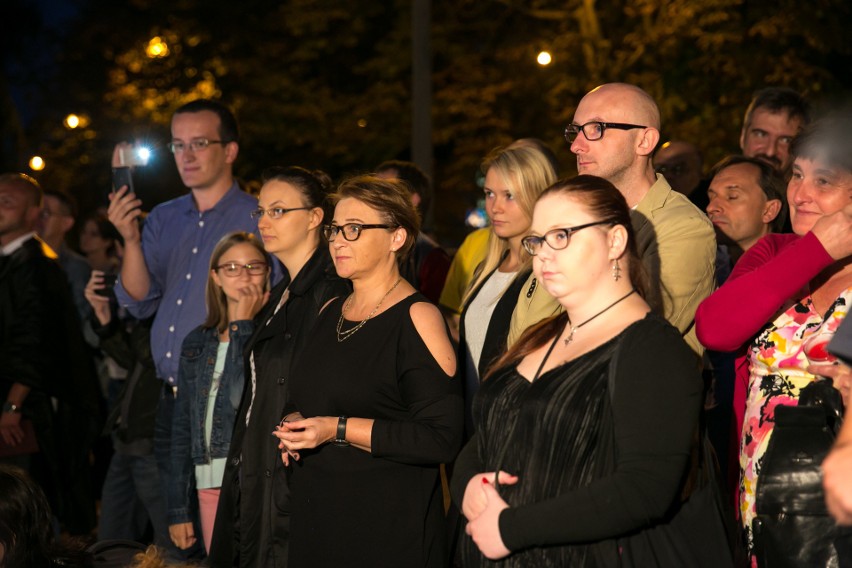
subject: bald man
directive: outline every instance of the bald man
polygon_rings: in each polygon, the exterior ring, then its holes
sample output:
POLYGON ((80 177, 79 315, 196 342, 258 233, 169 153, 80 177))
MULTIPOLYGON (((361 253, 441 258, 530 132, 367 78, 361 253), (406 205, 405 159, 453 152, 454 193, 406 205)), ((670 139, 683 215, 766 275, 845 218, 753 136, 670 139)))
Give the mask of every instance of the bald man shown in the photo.
POLYGON ((0 463, 10 463, 37 473, 64 528, 74 535, 88 534, 95 525, 95 502, 92 494, 88 459, 91 446, 99 432, 98 415, 99 392, 92 361, 84 341, 66 277, 56 260, 57 254, 35 234, 43 208, 43 191, 35 180, 24 174, 0 172, 0 362, 0 404, 0 437, 6 446, 27 446, 34 436, 38 443, 37 458, 25 452, 0 459, 0 463), (55 411, 51 396, 57 399, 55 411))
MULTIPOLYGON (((694 351, 700 355, 703 350, 695 337, 694 314, 699 304, 713 290, 713 283, 716 241, 712 224, 684 195, 673 190, 662 175, 655 172, 652 162, 652 154, 660 138, 660 115, 656 103, 644 90, 629 84, 614 83, 600 86, 583 97, 575 112, 573 120, 566 129, 566 137, 576 158, 578 173, 598 176, 608 180, 620 190, 630 208, 638 249, 650 283, 646 299, 651 307, 678 328, 694 351)), ((558 313, 561 308, 540 286, 535 286, 531 278, 529 284, 523 287, 512 321, 509 339, 510 346, 525 329, 547 315, 558 313)))

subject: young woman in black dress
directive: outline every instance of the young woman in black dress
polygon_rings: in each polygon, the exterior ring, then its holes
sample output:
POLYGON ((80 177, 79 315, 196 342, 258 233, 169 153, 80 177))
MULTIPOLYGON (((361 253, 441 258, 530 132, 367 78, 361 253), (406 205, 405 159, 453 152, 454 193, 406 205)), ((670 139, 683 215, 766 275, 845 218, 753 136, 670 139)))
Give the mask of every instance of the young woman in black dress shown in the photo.
POLYGON ((337 274, 352 281, 354 293, 330 302, 321 313, 310 343, 301 354, 289 379, 292 413, 275 433, 291 465, 290 485, 293 504, 289 560, 291 568, 332 566, 411 567, 445 566, 444 515, 438 465, 453 460, 462 442, 462 406, 454 353, 441 312, 399 275, 399 265, 416 239, 419 221, 406 189, 397 181, 365 176, 347 180, 338 188, 333 220, 325 228, 337 274))
POLYGON ((452 484, 453 496, 468 521, 461 547, 463 566, 708 566, 690 538, 713 540, 713 536, 668 529, 678 511, 700 409, 702 386, 695 358, 674 327, 652 313, 642 296, 643 278, 633 239, 628 209, 620 192, 606 180, 588 175, 557 182, 542 194, 534 209, 532 234, 522 240, 527 251, 534 255, 533 270, 545 289, 559 301, 566 311, 529 329, 486 377, 472 406, 476 433, 457 459, 452 484), (656 537, 665 533, 662 546, 656 537))
POLYGON ((291 377, 294 359, 312 339, 311 330, 323 305, 331 298, 349 295, 349 283, 336 276, 321 229, 326 219, 326 200, 332 182, 324 173, 297 167, 275 167, 264 172, 257 210, 253 213, 266 251, 277 258, 285 268, 284 278, 271 292, 269 301, 256 318, 255 330, 246 345, 246 383, 231 441, 210 551, 211 566, 267 567, 280 568, 287 566, 289 534, 289 491, 285 472, 275 440, 269 434, 282 417, 286 402, 287 380, 291 377))

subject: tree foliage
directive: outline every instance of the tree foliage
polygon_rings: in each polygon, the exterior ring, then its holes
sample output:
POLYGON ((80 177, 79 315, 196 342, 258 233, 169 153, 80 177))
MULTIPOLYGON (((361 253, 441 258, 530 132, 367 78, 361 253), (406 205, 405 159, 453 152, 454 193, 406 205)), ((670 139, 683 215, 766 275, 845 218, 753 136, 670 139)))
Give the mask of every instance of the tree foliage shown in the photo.
MULTIPOLYGON (((44 174, 53 183, 75 188, 86 203, 93 187, 107 187, 109 151, 115 141, 135 137, 149 138, 163 148, 172 111, 185 101, 201 96, 221 98, 237 109, 244 132, 236 172, 245 179, 255 179, 264 167, 275 164, 296 164, 323 169, 336 176, 369 169, 387 158, 409 158, 411 118, 411 1, 305 0, 223 2, 136 0, 126 3, 91 0, 68 38, 48 110, 30 135, 42 139, 50 160, 62 166, 44 174), (59 126, 63 115, 73 111, 90 117, 88 129, 70 133, 59 126), (160 43, 168 50, 151 54, 160 43)), ((816 0, 806 3, 783 0, 433 0, 433 108, 438 230, 449 232, 459 226, 463 208, 475 199, 474 173, 482 156, 495 146, 523 136, 539 137, 553 146, 569 175, 574 163, 561 135, 583 93, 609 80, 632 82, 648 90, 660 104, 665 138, 687 139, 702 148, 709 163, 736 149, 743 111, 755 89, 768 85, 789 85, 817 100, 849 89, 852 48, 844 35, 852 19, 852 5, 845 0, 816 0), (549 50, 554 62, 543 68, 534 61, 539 50, 549 50)), ((164 172, 170 158, 160 151, 164 172)), ((173 192, 181 191, 172 171, 173 192)))

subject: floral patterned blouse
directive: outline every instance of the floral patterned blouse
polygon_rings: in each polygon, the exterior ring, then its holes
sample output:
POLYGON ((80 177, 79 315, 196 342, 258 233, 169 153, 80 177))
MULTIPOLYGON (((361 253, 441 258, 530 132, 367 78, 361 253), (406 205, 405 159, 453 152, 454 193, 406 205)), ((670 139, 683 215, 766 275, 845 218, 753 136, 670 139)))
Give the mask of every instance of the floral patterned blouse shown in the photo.
POLYGON ((823 316, 814 310, 812 299, 809 295, 791 306, 773 321, 751 344, 749 353, 750 373, 740 456, 740 517, 746 532, 749 549, 752 548, 751 524, 755 516, 755 491, 764 456, 774 427, 774 409, 780 405, 797 406, 800 391, 817 377, 805 371, 810 363, 819 364, 832 360, 824 349, 847 313, 847 307, 852 299, 852 286, 838 297, 823 316))

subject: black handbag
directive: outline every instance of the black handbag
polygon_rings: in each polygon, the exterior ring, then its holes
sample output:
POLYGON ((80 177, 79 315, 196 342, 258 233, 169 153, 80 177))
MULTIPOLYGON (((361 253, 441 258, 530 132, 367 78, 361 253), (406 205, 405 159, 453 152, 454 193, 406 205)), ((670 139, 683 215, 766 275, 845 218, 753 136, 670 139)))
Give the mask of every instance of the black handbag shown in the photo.
POLYGON ((818 568, 839 566, 838 554, 834 544, 840 534, 826 508, 820 468, 822 462, 831 449, 842 422, 843 406, 840 393, 834 388, 831 379, 815 381, 801 390, 798 406, 779 406, 775 408, 775 426, 763 462, 756 489, 756 516, 753 522, 754 554, 759 568, 798 567, 818 568))

